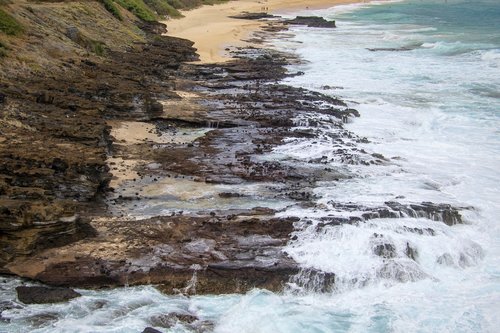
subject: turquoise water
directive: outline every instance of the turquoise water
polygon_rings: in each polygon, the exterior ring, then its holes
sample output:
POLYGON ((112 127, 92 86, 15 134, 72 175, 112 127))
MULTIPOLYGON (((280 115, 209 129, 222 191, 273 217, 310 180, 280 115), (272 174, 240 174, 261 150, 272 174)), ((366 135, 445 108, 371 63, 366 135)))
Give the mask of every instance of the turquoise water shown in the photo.
MULTIPOLYGON (((84 296, 68 303, 48 306, 32 305, 3 311, 2 316, 10 321, 0 321, 0 332, 138 332, 150 325, 153 315, 171 312, 191 313, 200 317, 199 328, 208 320, 217 332, 498 332, 500 307, 500 67, 500 1, 386 1, 337 7, 312 13, 337 20, 338 29, 333 30, 293 28, 294 37, 272 41, 275 48, 294 51, 308 62, 290 69, 304 71, 305 75, 289 79, 286 83, 340 96, 363 115, 346 125, 347 129, 370 141, 360 146, 368 152, 382 153, 394 162, 379 166, 345 165, 337 159, 328 137, 313 142, 303 139, 291 142, 275 150, 268 158, 303 161, 326 155, 332 158, 331 166, 351 171, 354 178, 320 185, 315 193, 323 209, 291 208, 282 215, 298 215, 313 221, 310 226, 297 226, 297 239, 288 245, 287 252, 305 268, 313 268, 337 274, 337 287, 333 293, 321 294, 295 289, 279 294, 256 290, 243 295, 192 297, 168 297, 148 286, 104 291, 81 291, 84 296), (451 226, 425 219, 377 219, 365 224, 326 227, 319 234, 315 227, 320 217, 335 213, 329 202, 352 202, 375 207, 389 200, 407 203, 427 201, 475 207, 463 213, 467 224, 451 226), (387 262, 372 254, 372 233, 383 234, 398 250, 396 257, 387 262), (400 251, 408 243, 418 251, 417 261, 409 260, 400 251), (407 231, 418 227, 433 228, 434 234, 420 234, 407 231), (49 313, 52 319, 43 324, 37 324, 36 316, 49 313)), ((0 300, 15 299, 13 288, 19 281, 9 280, 0 285, 0 300)), ((180 323, 171 329, 157 328, 165 332, 189 332, 198 329, 180 323)), ((326 126, 320 129, 327 132, 333 129, 326 126)))

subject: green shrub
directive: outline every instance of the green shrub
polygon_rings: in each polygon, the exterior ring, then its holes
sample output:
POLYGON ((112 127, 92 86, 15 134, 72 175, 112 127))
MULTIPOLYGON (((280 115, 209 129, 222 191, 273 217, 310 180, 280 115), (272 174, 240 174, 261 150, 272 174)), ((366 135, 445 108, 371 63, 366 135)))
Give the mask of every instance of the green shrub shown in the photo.
POLYGON ((17 35, 23 32, 23 28, 12 16, 8 14, 2 9, 0 9, 0 32, 2 32, 8 35, 17 35))
POLYGON ((203 0, 202 3, 206 5, 211 5, 223 3, 228 2, 228 0, 203 0))
POLYGON ((114 17, 121 21, 123 18, 119 10, 113 0, 99 0, 103 5, 107 11, 111 13, 114 17))
POLYGON ((142 1, 144 0, 115 0, 115 2, 119 4, 126 9, 130 11, 136 16, 141 19, 145 21, 155 21, 157 17, 156 16, 154 12, 142 1))
POLYGON ((178 17, 182 17, 182 14, 165 0, 144 0, 145 3, 151 8, 155 10, 157 14, 163 16, 178 17))
POLYGON ((168 4, 176 9, 182 9, 186 7, 180 0, 167 0, 168 4))

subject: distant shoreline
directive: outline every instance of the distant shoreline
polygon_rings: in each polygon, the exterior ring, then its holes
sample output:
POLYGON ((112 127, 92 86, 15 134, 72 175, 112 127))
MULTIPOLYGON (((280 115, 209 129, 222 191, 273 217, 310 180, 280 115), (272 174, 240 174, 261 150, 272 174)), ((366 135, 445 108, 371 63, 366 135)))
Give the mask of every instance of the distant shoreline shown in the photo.
POLYGON ((311 9, 329 8, 336 5, 357 3, 362 1, 350 0, 313 0, 309 1, 301 0, 264 0, 260 1, 250 0, 240 0, 212 6, 205 6, 189 11, 183 11, 183 18, 166 21, 168 31, 167 35, 192 40, 202 63, 224 62, 232 58, 223 50, 230 46, 246 46, 251 43, 243 41, 262 26, 264 22, 256 21, 240 20, 228 17, 246 12, 259 12, 266 11, 271 14, 278 12, 311 9))

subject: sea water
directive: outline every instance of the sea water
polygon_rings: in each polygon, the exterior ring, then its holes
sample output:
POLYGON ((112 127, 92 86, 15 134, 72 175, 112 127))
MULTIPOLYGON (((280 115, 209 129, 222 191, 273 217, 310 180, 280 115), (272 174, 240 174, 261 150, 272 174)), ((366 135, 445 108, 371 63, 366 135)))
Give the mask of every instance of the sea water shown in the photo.
MULTIPOLYGON (((356 135, 368 139, 357 145, 369 153, 383 154, 388 162, 379 165, 347 164, 336 160, 332 142, 327 138, 313 141, 295 140, 276 149, 271 158, 306 162, 313 155, 328 156, 332 167, 344 170, 352 176, 336 182, 318 184, 315 193, 320 208, 306 209, 291 207, 280 214, 301 216, 306 223, 297 223, 296 239, 285 249, 303 268, 335 273, 336 287, 326 293, 302 288, 292 282, 282 295, 256 289, 244 295, 186 297, 166 296, 149 286, 102 291, 80 291, 84 296, 61 305, 17 305, 1 314, 0 332, 138 332, 151 325, 153 316, 171 312, 196 314, 200 319, 200 327, 210 322, 216 332, 498 332, 500 325, 500 42, 500 1, 408 0, 372 2, 297 13, 337 20, 338 29, 293 28, 294 37, 272 41, 273 47, 297 53, 307 63, 289 68, 306 74, 286 80, 288 84, 340 96, 361 113, 361 117, 353 119, 344 126, 356 135), (464 224, 449 226, 441 222, 422 218, 376 219, 353 225, 335 225, 317 228, 320 217, 330 215, 349 216, 360 212, 339 210, 333 203, 353 203, 367 207, 378 207, 387 201, 397 201, 403 204, 429 201, 463 207, 464 224), (388 260, 373 254, 374 232, 395 246, 395 255, 388 260), (407 244, 417 252, 414 261, 404 254, 407 244)), ((9 279, 0 284, 0 299, 14 301, 17 279, 9 279)), ((184 332, 196 329, 178 322, 169 332, 184 332)))

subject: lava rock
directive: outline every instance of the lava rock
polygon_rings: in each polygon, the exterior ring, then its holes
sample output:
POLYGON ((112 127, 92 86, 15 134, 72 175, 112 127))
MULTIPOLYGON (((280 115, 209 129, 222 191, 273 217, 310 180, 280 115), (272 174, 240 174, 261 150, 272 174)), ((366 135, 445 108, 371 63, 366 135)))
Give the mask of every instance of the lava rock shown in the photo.
POLYGON ((66 36, 73 41, 78 43, 81 39, 81 34, 78 28, 73 26, 66 28, 66 36))
POLYGON ((160 331, 150 327, 146 327, 143 331, 142 333, 163 333, 160 331))
POLYGON ((408 257, 413 260, 416 261, 417 255, 418 257, 418 252, 416 248, 411 247, 409 243, 407 241, 405 253, 407 256, 408 257))
POLYGON ((40 304, 53 303, 64 302, 80 296, 81 294, 69 288, 56 288, 36 286, 20 286, 15 288, 20 301, 26 304, 40 304))
POLYGON ((36 99, 36 102, 42 104, 53 104, 54 100, 54 96, 48 94, 46 91, 39 94, 36 99))
POLYGON ((384 51, 393 52, 406 51, 410 51, 414 49, 406 47, 405 47, 402 47, 398 48, 368 48, 366 49, 372 52, 384 51))
POLYGON ((336 26, 335 21, 329 21, 321 17, 311 16, 298 16, 294 19, 285 21, 286 23, 296 25, 304 25, 308 27, 325 28, 336 28, 336 26))
POLYGON ((276 18, 280 16, 278 16, 272 15, 265 12, 254 12, 256 13, 248 12, 243 12, 242 14, 233 16, 228 16, 231 18, 239 19, 254 20, 265 19, 272 18, 276 18))
POLYGON ((155 326, 158 327, 170 328, 174 326, 179 322, 191 324, 199 319, 195 316, 190 314, 174 313, 170 313, 168 314, 158 315, 151 318, 149 323, 155 326))
POLYGON ((396 249, 393 244, 387 243, 383 243, 385 244, 379 244, 374 247, 373 252, 378 256, 385 258, 392 258, 396 257, 396 249))

